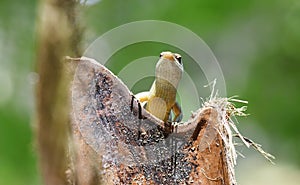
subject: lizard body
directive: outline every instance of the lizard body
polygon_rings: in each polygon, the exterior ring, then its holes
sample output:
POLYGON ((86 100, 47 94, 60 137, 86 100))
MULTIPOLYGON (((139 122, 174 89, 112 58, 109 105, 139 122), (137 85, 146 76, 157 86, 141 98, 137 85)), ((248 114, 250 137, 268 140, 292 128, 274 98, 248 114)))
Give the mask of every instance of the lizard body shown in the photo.
POLYGON ((135 96, 139 99, 139 101, 146 104, 145 108, 152 114, 165 122, 170 121, 174 121, 179 122, 182 118, 182 114, 181 109, 179 105, 176 101, 177 88, 183 72, 183 67, 181 61, 181 57, 179 54, 168 52, 163 52, 160 54, 160 58, 157 63, 155 73, 155 80, 152 85, 150 91, 139 93, 135 96), (170 120, 171 116, 170 116, 172 110, 174 114, 174 119, 170 120))

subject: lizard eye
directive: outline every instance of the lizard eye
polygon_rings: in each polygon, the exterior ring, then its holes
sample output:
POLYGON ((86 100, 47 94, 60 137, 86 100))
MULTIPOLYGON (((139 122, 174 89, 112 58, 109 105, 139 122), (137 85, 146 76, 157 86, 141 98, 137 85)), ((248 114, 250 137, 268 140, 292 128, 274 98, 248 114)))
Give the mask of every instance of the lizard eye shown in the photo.
POLYGON ((175 57, 180 64, 182 64, 182 57, 178 54, 174 54, 175 57))
POLYGON ((161 52, 159 56, 161 58, 163 56, 164 52, 161 52))

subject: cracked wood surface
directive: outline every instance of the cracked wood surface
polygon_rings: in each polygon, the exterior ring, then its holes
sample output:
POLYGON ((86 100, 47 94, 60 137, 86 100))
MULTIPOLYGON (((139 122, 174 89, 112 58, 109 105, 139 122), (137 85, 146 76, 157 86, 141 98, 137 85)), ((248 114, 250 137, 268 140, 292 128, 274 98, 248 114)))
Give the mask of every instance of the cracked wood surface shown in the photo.
POLYGON ((154 117, 141 107, 137 100, 135 100, 128 88, 113 74, 106 68, 92 59, 86 58, 72 59, 79 61, 73 82, 72 93, 73 121, 72 125, 73 129, 75 151, 74 170, 75 181, 79 184, 205 184, 214 185, 233 184, 231 175, 228 171, 228 163, 224 143, 217 130, 220 118, 217 111, 212 107, 203 107, 193 114, 186 123, 176 124, 166 124, 154 117))

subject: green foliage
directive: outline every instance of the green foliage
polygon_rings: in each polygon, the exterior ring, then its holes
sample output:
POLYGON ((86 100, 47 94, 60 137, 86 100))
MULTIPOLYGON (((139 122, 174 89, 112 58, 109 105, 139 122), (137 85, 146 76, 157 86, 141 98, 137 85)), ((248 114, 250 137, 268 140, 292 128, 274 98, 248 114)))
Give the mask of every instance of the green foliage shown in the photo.
MULTIPOLYGON (((297 0, 279 1, 261 1, 257 0, 247 1, 207 1, 185 1, 133 0, 129 1, 119 0, 103 0, 92 6, 81 6, 83 24, 86 28, 86 34, 83 43, 87 45, 97 37, 113 28, 128 22, 140 20, 160 20, 169 21, 186 27, 199 35, 211 48, 217 57, 224 73, 227 86, 228 96, 237 95, 242 99, 249 101, 249 124, 256 125, 255 129, 261 129, 266 135, 254 140, 260 143, 264 139, 269 142, 268 151, 275 155, 278 161, 285 161, 300 164, 300 136, 298 132, 300 128, 298 121, 300 109, 299 83, 300 75, 300 57, 299 53, 300 43, 300 4, 297 0)), ((33 88, 32 81, 36 51, 36 38, 37 22, 39 18, 36 14, 38 6, 35 1, 18 2, 3 0, 0 3, 0 136, 0 184, 37 184, 36 157, 33 153, 34 149, 33 133, 31 124, 33 116, 33 88)), ((148 42, 135 44, 122 49, 111 58, 108 66, 117 74, 128 62, 141 57, 157 55, 163 50, 169 50, 181 52, 180 48, 176 48, 165 44, 148 42)), ((189 57, 184 56, 186 71, 192 75, 199 72, 189 65, 189 57)), ((136 85, 136 91, 147 89, 151 83, 148 78, 144 88, 141 82, 136 85)), ((210 94, 207 89, 203 89, 203 98, 210 94)), ((243 134, 251 138, 251 134, 244 130, 243 134)), ((245 127, 242 120, 238 127, 245 127)), ((184 101, 184 97, 179 97, 184 101)))

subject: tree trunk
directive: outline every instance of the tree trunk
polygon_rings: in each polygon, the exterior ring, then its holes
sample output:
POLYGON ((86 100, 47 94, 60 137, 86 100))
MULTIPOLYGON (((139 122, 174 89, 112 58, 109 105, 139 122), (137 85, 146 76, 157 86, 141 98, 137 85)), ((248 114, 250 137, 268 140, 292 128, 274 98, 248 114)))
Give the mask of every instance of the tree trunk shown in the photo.
POLYGON ((219 108, 207 106, 200 109, 185 123, 175 125, 164 123, 145 111, 123 83, 107 69, 90 58, 72 59, 79 62, 72 88, 73 116, 74 114, 73 126, 77 157, 74 165, 79 184, 125 184, 210 184, 215 185, 228 184, 235 184, 233 168, 233 157, 229 151, 230 147, 226 146, 230 137, 223 125, 224 120, 219 108))

